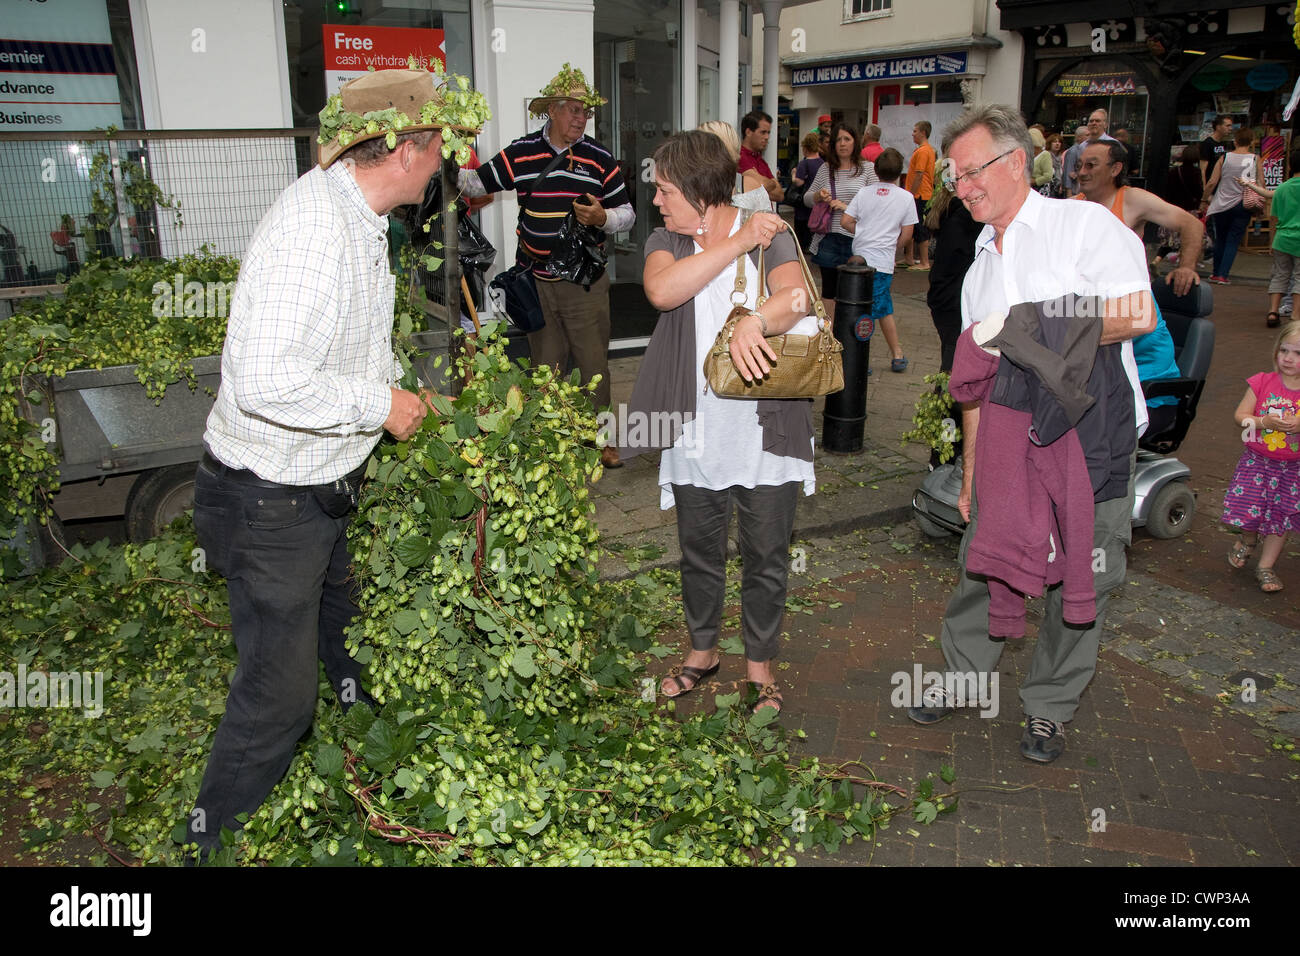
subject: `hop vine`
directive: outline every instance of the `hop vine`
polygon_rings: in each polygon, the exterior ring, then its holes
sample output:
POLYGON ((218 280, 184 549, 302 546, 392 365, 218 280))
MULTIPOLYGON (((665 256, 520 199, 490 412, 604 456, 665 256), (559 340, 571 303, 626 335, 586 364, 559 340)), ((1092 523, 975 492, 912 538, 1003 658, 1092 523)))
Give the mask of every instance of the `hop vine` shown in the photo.
POLYGON ((932 386, 931 390, 923 392, 916 403, 912 421, 914 426, 900 437, 903 446, 910 442, 919 442, 938 452, 940 463, 946 463, 954 457, 954 445, 961 437, 960 428, 955 417, 955 403, 948 389, 948 373, 940 372, 923 377, 923 382, 932 386))

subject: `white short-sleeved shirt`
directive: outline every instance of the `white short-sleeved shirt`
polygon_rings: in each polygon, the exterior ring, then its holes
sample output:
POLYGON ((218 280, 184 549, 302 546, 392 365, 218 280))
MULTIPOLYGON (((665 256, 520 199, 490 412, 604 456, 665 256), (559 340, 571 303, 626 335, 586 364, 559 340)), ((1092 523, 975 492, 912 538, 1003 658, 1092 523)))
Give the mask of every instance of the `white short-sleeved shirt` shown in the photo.
POLYGON ((895 184, 884 182, 862 187, 854 196, 844 214, 855 220, 856 226, 852 244, 853 254, 862 257, 868 265, 880 272, 893 274, 897 244, 902 228, 907 225, 915 225, 918 221, 915 199, 911 193, 895 184))
MULTIPOLYGON (((736 272, 734 266, 725 269, 695 296, 695 323, 696 416, 686 423, 676 443, 662 453, 660 464, 661 509, 666 510, 675 506, 672 484, 684 484, 712 491, 738 486, 749 488, 802 481, 806 496, 815 493, 814 461, 776 455, 763 449, 763 432, 756 413, 756 402, 748 399, 720 398, 709 387, 703 369, 704 359, 731 311, 736 272)), ((746 256, 746 307, 755 308, 757 283, 754 262, 746 256)), ((790 329, 790 333, 812 335, 818 330, 816 317, 806 316, 790 329)), ((738 215, 730 233, 735 234, 741 219, 738 215)), ((703 251, 697 242, 696 253, 703 251)))
MULTIPOLYGON (((961 295, 962 331, 991 314, 1006 315, 1012 305, 1024 302, 1038 302, 1069 294, 1114 298, 1151 289, 1144 248, 1137 235, 1103 206, 1093 203, 1049 199, 1032 190, 1004 234, 1002 252, 997 251, 994 226, 987 224, 977 239, 975 257, 965 277, 961 295)), ((1122 342, 1122 360, 1133 391, 1138 434, 1145 432, 1148 418, 1131 341, 1122 342)))

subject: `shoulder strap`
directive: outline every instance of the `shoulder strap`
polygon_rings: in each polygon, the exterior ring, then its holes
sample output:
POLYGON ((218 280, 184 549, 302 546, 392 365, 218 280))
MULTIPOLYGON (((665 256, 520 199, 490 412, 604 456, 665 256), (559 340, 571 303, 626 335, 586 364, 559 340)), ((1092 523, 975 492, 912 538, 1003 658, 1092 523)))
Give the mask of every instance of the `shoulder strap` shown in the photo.
MULTIPOLYGON (((523 224, 523 218, 525 211, 525 203, 528 198, 537 191, 542 183, 564 160, 566 156, 570 154, 571 148, 562 151, 556 155, 533 182, 531 189, 525 194, 518 197, 517 231, 522 238, 517 248, 517 262, 534 261, 534 257, 524 249, 522 240, 523 224)), ((546 142, 544 134, 542 138, 546 142)))
POLYGON ((525 198, 532 195, 540 186, 543 181, 563 162, 565 158, 571 151, 571 146, 557 154, 534 181, 531 188, 526 195, 525 198))

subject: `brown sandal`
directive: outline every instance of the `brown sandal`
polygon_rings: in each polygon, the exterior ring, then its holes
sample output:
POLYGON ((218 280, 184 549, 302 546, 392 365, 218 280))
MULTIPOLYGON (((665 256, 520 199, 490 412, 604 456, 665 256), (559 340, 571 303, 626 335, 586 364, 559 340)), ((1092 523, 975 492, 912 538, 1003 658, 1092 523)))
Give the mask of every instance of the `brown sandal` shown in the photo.
POLYGON ((720 656, 710 668, 704 669, 689 665, 681 664, 674 666, 664 680, 671 679, 675 680, 679 690, 677 694, 669 694, 664 688, 662 680, 660 685, 661 691, 666 698, 673 699, 683 697, 698 687, 701 682, 719 671, 720 664, 720 656), (686 680, 691 682, 688 686, 686 680))
POLYGON ((780 713, 783 703, 783 697, 778 686, 774 682, 760 685, 756 682, 750 681, 751 686, 758 688, 759 697, 752 709, 752 714, 757 715, 765 706, 774 705, 775 712, 780 713))
POLYGON ((1282 590, 1284 586, 1272 567, 1257 567, 1255 570, 1256 577, 1260 587, 1260 590, 1266 593, 1274 593, 1282 590))

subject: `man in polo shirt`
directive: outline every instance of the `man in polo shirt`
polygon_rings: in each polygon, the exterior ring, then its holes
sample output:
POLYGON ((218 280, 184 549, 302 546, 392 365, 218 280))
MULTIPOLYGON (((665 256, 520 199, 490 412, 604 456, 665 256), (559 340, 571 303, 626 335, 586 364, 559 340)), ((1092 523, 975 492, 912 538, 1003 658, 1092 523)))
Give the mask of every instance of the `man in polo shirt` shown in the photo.
MULTIPOLYGON (((951 167, 944 171, 945 183, 985 227, 977 240, 975 257, 964 279, 961 300, 963 329, 984 321, 1001 322, 1014 304, 1048 301, 1066 295, 1095 296, 1105 301, 1100 347, 1122 342, 1122 363, 1132 390, 1137 431, 1143 431, 1148 419, 1129 340, 1154 328, 1155 318, 1143 248, 1136 235, 1106 209, 1089 202, 1064 203, 1047 199, 1030 188, 1032 146, 1028 132, 1016 108, 993 105, 970 110, 944 131, 951 167)), ((1133 492, 1131 455, 1126 494, 1093 504, 1096 617, 1090 627, 1065 624, 1061 585, 1048 588, 1034 652, 1019 693, 1027 720, 1019 751, 1028 759, 1043 763, 1054 761, 1065 748, 1064 724, 1071 719, 1095 670, 1107 595, 1124 580, 1133 492)), ((982 675, 995 671, 1005 642, 989 637, 989 584, 965 572, 968 549, 976 531, 979 496, 999 494, 999 488, 975 488, 974 480, 979 443, 980 407, 972 404, 961 409, 964 445, 963 484, 957 507, 969 522, 959 551, 963 571, 946 609, 940 641, 950 673, 982 675)), ((922 707, 908 708, 908 717, 919 724, 932 724, 953 714, 954 702, 943 694, 922 707)), ((1116 435, 1117 445, 1130 444, 1136 436, 1116 435)))
POLYGON ((772 127, 772 118, 762 111, 753 111, 742 118, 741 123, 742 142, 737 172, 742 173, 752 169, 764 177, 764 185, 773 204, 779 202, 784 198, 784 190, 779 184, 762 155, 769 143, 772 127))
POLYGON ((1090 113, 1087 125, 1087 139, 1071 147, 1067 152, 1063 161, 1064 174, 1067 180, 1067 193, 1072 196, 1079 192, 1076 176, 1076 171, 1082 159, 1082 151, 1088 144, 1115 139, 1107 133, 1108 123, 1107 110, 1099 108, 1090 113))
POLYGON ((379 70, 347 82, 321 112, 320 163, 285 190, 265 214, 243 257, 222 356, 220 387, 203 436, 207 450, 196 474, 194 525, 209 568, 226 578, 238 662, 188 829, 204 858, 219 847, 221 830, 239 830, 238 814, 255 812, 288 767, 298 741, 311 724, 317 699, 319 657, 342 705, 370 702, 359 685, 361 667, 345 649, 344 632, 357 611, 347 538, 364 464, 385 430, 401 441, 413 436, 429 410, 419 395, 394 387, 401 373, 392 350, 394 278, 389 269, 387 214, 399 205, 419 203, 442 162, 442 144, 466 145, 440 116, 451 116, 430 74, 421 70, 379 70), (385 119, 370 130, 361 115, 386 110, 404 113, 404 127, 385 119))
MULTIPOLYGON (((562 371, 571 357, 584 382, 601 375, 594 400, 597 411, 610 405, 608 354, 610 335, 609 277, 606 272, 588 288, 550 275, 546 266, 559 230, 570 208, 583 225, 596 226, 609 235, 630 230, 636 220, 620 170, 610 150, 583 132, 596 107, 609 102, 590 87, 582 71, 566 65, 529 105, 530 114, 549 117, 543 129, 515 140, 476 170, 461 170, 458 185, 468 197, 515 189, 519 198, 518 260, 531 262, 546 325, 528 335, 533 364, 549 364, 562 371), (565 157, 547 175, 539 190, 533 185, 559 155, 565 157)), ((615 447, 605 447, 601 459, 606 468, 622 467, 615 447)))
POLYGON ((926 207, 932 197, 936 155, 928 140, 933 126, 923 119, 914 125, 912 136, 916 148, 913 152, 908 166, 907 189, 914 197, 918 220, 909 244, 910 262, 913 267, 925 271, 930 268, 929 253, 929 231, 925 228, 926 207))

